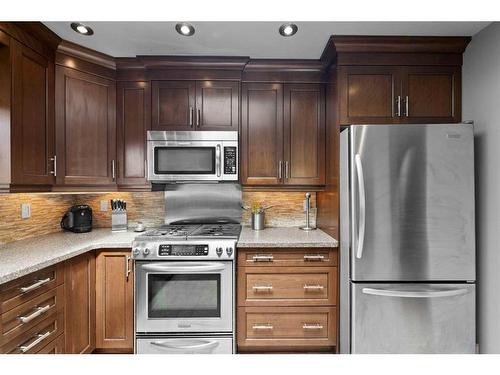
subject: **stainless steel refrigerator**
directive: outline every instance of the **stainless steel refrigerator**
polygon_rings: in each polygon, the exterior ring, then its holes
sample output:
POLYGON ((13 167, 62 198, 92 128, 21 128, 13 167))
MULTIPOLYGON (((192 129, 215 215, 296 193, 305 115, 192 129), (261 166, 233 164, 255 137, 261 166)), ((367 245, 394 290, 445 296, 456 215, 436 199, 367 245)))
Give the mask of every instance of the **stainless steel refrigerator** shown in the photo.
POLYGON ((475 353, 476 339, 475 316, 475 245, 473 124, 430 124, 426 125, 354 125, 341 132, 340 163, 340 258, 340 353, 475 353))

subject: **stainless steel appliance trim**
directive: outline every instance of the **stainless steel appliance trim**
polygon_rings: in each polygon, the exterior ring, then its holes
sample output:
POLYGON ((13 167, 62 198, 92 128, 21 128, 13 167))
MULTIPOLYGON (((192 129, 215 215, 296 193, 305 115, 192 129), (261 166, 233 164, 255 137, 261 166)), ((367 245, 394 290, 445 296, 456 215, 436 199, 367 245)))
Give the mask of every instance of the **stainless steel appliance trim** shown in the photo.
POLYGON ((381 296, 393 297, 406 298, 432 298, 449 297, 463 295, 469 293, 468 289, 463 288, 459 289, 449 290, 432 290, 410 291, 397 290, 389 289, 367 288, 363 288, 362 291, 365 294, 381 296))
POLYGON ((31 314, 27 316, 20 316, 19 319, 22 323, 27 323, 46 312, 51 308, 51 305, 49 304, 43 307, 36 307, 36 310, 31 314))
POLYGON ((194 334, 170 335, 136 335, 135 346, 135 353, 140 354, 229 354, 235 353, 235 339, 234 335, 228 336, 222 336, 214 334, 209 336, 205 334, 201 335, 194 334))
POLYGON ((211 349, 216 348, 219 344, 219 342, 215 341, 208 341, 200 340, 201 344, 193 345, 177 345, 170 343, 173 341, 154 341, 149 344, 153 345, 158 346, 166 348, 181 350, 194 350, 211 349))
POLYGON ((238 141, 238 131, 147 131, 147 141, 238 141))
POLYGON ((222 145, 218 144, 216 146, 216 169, 217 177, 220 177, 221 175, 222 156, 221 153, 221 146, 222 145))
POLYGON ((142 265, 142 269, 149 271, 154 271, 174 273, 192 272, 196 272, 201 273, 208 272, 221 271, 225 269, 225 265, 206 263, 194 263, 187 265, 182 264, 177 264, 173 265, 172 262, 164 262, 160 263, 154 263, 150 264, 142 265))
POLYGON ((21 287, 20 290, 22 293, 26 293, 38 288, 47 283, 51 281, 51 278, 47 278, 38 281, 31 285, 26 287, 21 287))
POLYGON ((356 258, 361 259, 362 258, 364 241, 365 233, 366 205, 365 186, 363 169, 360 154, 355 154, 355 160, 358 182, 359 198, 359 210, 358 233, 358 240, 356 254, 356 258))
POLYGON ((19 350, 23 353, 25 353, 31 349, 44 340, 52 334, 52 333, 53 332, 49 331, 43 334, 38 334, 36 340, 35 340, 28 345, 23 345, 19 346, 19 350))

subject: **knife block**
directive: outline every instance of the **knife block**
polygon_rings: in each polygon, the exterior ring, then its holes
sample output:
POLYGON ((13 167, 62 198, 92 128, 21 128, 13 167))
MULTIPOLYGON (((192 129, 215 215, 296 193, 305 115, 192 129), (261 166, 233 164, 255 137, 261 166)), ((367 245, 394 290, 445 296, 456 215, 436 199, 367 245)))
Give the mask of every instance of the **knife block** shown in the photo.
POLYGON ((112 223, 112 232, 122 232, 127 231, 128 226, 127 223, 127 214, 126 210, 113 210, 111 215, 112 223))

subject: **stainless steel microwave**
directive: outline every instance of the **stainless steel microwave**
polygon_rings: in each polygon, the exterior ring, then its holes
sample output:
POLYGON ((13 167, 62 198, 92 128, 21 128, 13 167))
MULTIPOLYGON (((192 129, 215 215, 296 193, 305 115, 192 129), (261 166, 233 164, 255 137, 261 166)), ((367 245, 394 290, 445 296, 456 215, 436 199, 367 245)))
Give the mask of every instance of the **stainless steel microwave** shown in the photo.
POLYGON ((191 181, 238 181, 238 131, 147 131, 147 146, 148 180, 154 183, 184 182, 191 181))

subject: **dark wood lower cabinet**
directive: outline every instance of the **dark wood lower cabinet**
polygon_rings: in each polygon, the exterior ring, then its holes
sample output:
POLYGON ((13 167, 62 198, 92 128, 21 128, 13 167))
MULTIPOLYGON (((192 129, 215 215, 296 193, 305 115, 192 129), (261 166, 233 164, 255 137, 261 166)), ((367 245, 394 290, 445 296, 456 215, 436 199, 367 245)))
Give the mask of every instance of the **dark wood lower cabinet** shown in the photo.
POLYGON ((89 252, 69 260, 65 263, 65 294, 66 308, 65 331, 65 352, 69 354, 83 354, 92 353, 95 348, 95 288, 96 284, 95 269, 95 253, 89 252))
POLYGON ((134 297, 133 292, 134 288, 133 269, 132 271, 133 264, 130 249, 119 250, 99 251, 96 258, 96 351, 103 352, 123 352, 132 353, 133 349, 134 327, 133 323, 134 305, 134 297))

